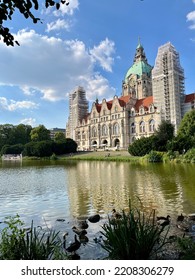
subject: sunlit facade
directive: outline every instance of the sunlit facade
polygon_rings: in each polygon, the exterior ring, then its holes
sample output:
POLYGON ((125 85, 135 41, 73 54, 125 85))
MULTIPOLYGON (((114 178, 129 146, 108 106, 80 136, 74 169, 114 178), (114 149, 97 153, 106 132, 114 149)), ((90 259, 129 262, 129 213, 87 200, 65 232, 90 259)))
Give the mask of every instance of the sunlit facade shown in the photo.
POLYGON ((158 82, 158 76, 162 69, 157 67, 162 65, 161 60, 162 47, 160 47, 157 57, 155 68, 148 64, 143 46, 139 42, 134 57, 133 64, 126 73, 122 85, 122 92, 121 96, 114 96, 112 100, 103 99, 101 103, 97 100, 92 104, 91 111, 88 113, 88 103, 84 89, 79 87, 72 93, 70 93, 69 111, 70 109, 69 119, 66 128, 66 136, 72 138, 77 142, 79 150, 90 150, 98 148, 121 149, 125 149, 137 139, 153 135, 163 119, 170 120, 175 126, 176 131, 183 115, 187 111, 193 107, 187 103, 193 104, 195 98, 195 94, 184 95, 184 74, 183 70, 180 66, 179 59, 179 55, 173 46, 169 44, 162 46, 166 49, 170 50, 171 54, 168 53, 168 64, 171 68, 166 70, 169 74, 169 85, 174 81, 174 86, 170 86, 169 94, 170 104, 175 108, 170 108, 171 118, 165 117, 165 110, 162 104, 166 104, 167 95, 165 91, 164 83, 158 82), (74 95, 74 103, 72 100, 74 95))

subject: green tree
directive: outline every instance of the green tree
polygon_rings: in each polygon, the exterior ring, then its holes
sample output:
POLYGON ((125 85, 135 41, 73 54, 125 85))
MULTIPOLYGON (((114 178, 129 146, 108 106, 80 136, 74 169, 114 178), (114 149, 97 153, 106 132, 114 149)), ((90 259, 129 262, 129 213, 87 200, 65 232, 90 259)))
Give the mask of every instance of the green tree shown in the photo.
POLYGON ((143 137, 135 141, 129 146, 128 151, 131 155, 136 156, 143 156, 149 153, 150 151, 155 149, 154 146, 155 146, 154 137, 155 136, 151 136, 149 137, 143 137))
POLYGON ((34 141, 39 142, 37 141, 51 140, 50 135, 50 131, 46 129, 44 125, 39 125, 39 126, 32 129, 30 133, 31 140, 34 141))
MULTIPOLYGON (((41 21, 34 13, 36 9, 36 11, 40 10, 40 5, 38 0, 4 0, 0 1, 0 40, 2 36, 3 37, 3 41, 7 46, 11 45, 12 47, 16 43, 18 46, 19 44, 18 42, 14 40, 14 36, 10 32, 9 28, 5 27, 4 24, 6 21, 11 20, 14 13, 18 12, 27 19, 30 18, 35 25, 37 22, 41 21)), ((61 7, 59 6, 65 4, 68 5, 70 1, 65 0, 53 1, 54 0, 45 0, 45 7, 46 9, 54 5, 57 10, 61 7)))
POLYGON ((65 141, 65 136, 63 132, 56 132, 54 136, 54 141, 57 142, 61 142, 65 141))
POLYGON ((175 151, 179 151, 179 153, 183 153, 194 147, 195 149, 195 110, 191 110, 185 114, 180 124, 178 131, 177 136, 175 137, 170 141, 169 141, 167 146, 168 148, 168 150, 175 151))
POLYGON ((8 144, 11 145, 15 144, 15 129, 14 125, 10 124, 3 124, 5 125, 0 125, 0 150, 4 145, 8 144))
POLYGON ((60 155, 69 153, 73 153, 76 152, 77 148, 77 144, 73 139, 67 138, 63 141, 54 142, 53 147, 53 151, 56 155, 60 155))
POLYGON ((37 142, 31 142, 27 143, 24 147, 24 156, 28 156, 43 157, 50 157, 52 155, 53 151, 53 145, 52 141, 41 141, 37 142))
POLYGON ((14 131, 15 135, 16 143, 14 144, 25 144, 31 141, 30 133, 32 129, 33 128, 29 125, 20 124, 15 127, 15 133, 14 131))
POLYGON ((190 110, 192 111, 187 112, 184 116, 180 124, 178 131, 178 135, 183 136, 191 137, 195 137, 195 110, 190 110))
POLYGON ((24 146, 25 145, 20 144, 16 144, 14 145, 4 145, 1 150, 1 154, 21 154, 23 152, 24 146))
POLYGON ((159 125, 157 130, 155 134, 155 150, 162 151, 167 151, 167 145, 168 141, 172 140, 174 136, 174 125, 172 124, 168 121, 163 120, 160 125, 159 125))

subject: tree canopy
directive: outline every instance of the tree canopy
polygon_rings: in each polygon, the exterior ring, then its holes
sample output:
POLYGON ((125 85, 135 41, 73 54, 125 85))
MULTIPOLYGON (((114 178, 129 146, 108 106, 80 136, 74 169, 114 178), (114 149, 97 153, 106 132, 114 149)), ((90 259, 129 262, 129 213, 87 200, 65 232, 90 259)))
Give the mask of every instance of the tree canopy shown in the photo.
POLYGON ((50 135, 50 131, 47 129, 46 129, 44 125, 39 125, 39 126, 32 129, 30 133, 31 139, 32 141, 36 142, 40 141, 51 140, 50 135))
MULTIPOLYGON (((40 5, 38 0, 3 0, 1 1, 0 2, 0 39, 3 38, 3 42, 8 46, 14 46, 15 44, 19 45, 19 42, 15 41, 13 34, 10 32, 9 28, 5 27, 4 23, 9 20, 13 20, 12 19, 13 14, 17 11, 23 16, 27 19, 30 18, 34 24, 42 20, 40 18, 36 17, 35 12, 39 10, 40 9, 40 5)), ((59 7, 64 4, 68 5, 70 1, 66 0, 61 0, 57 1, 51 0, 45 0, 45 7, 46 9, 54 5, 57 10, 61 8, 59 7)))
POLYGON ((180 124, 178 131, 178 135, 190 137, 195 137, 195 110, 190 110, 192 111, 187 112, 184 116, 180 124))

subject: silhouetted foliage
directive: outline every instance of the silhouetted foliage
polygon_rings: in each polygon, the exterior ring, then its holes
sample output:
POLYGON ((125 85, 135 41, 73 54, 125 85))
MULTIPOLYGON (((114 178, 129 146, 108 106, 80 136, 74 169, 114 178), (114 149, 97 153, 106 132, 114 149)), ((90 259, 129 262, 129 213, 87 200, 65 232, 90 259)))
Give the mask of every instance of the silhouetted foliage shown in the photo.
POLYGON ((167 145, 168 141, 172 140, 174 136, 174 125, 172 124, 168 121, 162 121, 160 125, 159 125, 157 130, 155 134, 155 150, 160 151, 167 151, 167 145))
POLYGON ((52 141, 41 141, 39 142, 31 142, 27 143, 24 147, 23 155, 26 156, 44 157, 50 157, 53 153, 53 145, 52 141))
POLYGON ((69 153, 73 153, 76 152, 77 148, 77 144, 73 139, 67 138, 63 141, 55 141, 53 145, 53 151, 56 155, 60 155, 69 153))
MULTIPOLYGON (((2 36, 3 38, 3 42, 8 46, 14 46, 14 44, 20 45, 19 44, 19 42, 15 41, 13 34, 11 34, 10 29, 4 26, 4 22, 5 22, 12 19, 13 14, 17 11, 27 19, 30 18, 34 24, 35 24, 40 21, 41 23, 41 19, 37 17, 34 13, 35 10, 39 10, 40 9, 40 5, 38 0, 2 0, 0 3, 0 40, 2 36)), ((54 5, 57 10, 61 8, 59 7, 64 4, 68 5, 70 1, 64 0, 57 1, 49 0, 45 0, 45 7, 46 9, 54 5)))
POLYGON ((16 144, 14 145, 7 145, 3 146, 1 150, 1 154, 21 154, 23 152, 24 146, 23 144, 16 144))

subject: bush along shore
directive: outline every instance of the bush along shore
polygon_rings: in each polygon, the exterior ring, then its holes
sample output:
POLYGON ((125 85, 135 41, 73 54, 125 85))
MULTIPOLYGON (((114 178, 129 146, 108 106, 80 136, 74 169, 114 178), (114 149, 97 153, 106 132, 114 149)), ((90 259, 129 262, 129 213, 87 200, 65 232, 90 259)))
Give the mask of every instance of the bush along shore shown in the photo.
MULTIPOLYGON (((195 226, 195 214, 185 217, 181 214, 173 224, 170 217, 157 217, 154 210, 149 213, 145 213, 136 208, 129 208, 129 210, 118 212, 114 209, 111 215, 109 215, 107 220, 101 227, 101 241, 93 239, 95 243, 99 242, 99 244, 108 256, 104 259, 121 260, 154 260, 162 259, 166 260, 171 259, 176 260, 178 259, 195 260, 195 244, 194 240, 195 226)), ((101 215, 97 214, 90 217, 86 220, 79 223, 77 227, 71 227, 75 235, 74 242, 67 246, 67 232, 62 233, 48 228, 44 229, 40 226, 34 226, 32 221, 30 227, 26 228, 26 226, 21 220, 19 214, 12 217, 6 217, 4 222, 5 226, 0 232, 0 260, 61 260, 80 259, 79 252, 80 247, 84 250, 88 240, 86 228, 88 228, 90 223, 98 223, 101 215)))

